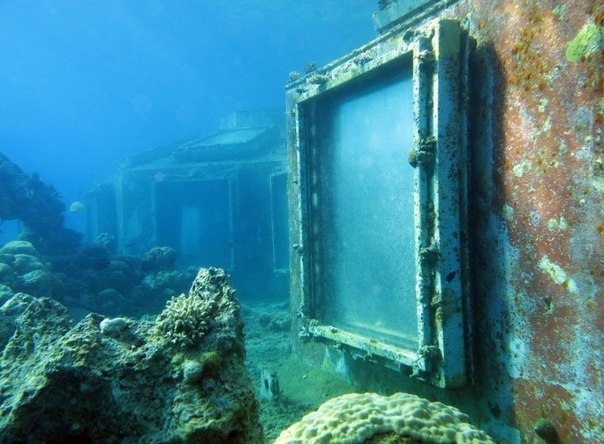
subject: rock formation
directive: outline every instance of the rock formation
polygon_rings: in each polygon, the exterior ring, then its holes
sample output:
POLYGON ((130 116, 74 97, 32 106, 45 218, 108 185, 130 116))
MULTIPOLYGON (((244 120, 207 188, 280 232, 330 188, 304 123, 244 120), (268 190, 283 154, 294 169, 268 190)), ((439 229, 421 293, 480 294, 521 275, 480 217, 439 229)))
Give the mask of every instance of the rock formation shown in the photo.
POLYGON ((138 321, 127 318, 106 318, 92 313, 73 327, 65 307, 50 298, 38 298, 20 293, 8 300, 0 310, 0 443, 28 442, 99 443, 262 443, 262 429, 259 423, 257 402, 244 363, 243 323, 226 274, 221 269, 200 269, 188 295, 173 298, 163 312, 154 321, 138 321))
POLYGON ((51 272, 38 252, 31 243, 24 241, 12 241, 1 247, 0 248, 0 306, 16 293, 21 292, 34 295, 43 296, 57 296, 62 285, 55 275, 51 272))
POLYGON ((54 253, 73 252, 80 242, 82 236, 74 230, 64 227, 64 219, 65 205, 61 201, 57 192, 53 187, 41 181, 37 174, 27 175, 4 155, 0 152, 0 220, 20 219, 25 227, 23 235, 24 239, 32 242, 41 253, 54 253))

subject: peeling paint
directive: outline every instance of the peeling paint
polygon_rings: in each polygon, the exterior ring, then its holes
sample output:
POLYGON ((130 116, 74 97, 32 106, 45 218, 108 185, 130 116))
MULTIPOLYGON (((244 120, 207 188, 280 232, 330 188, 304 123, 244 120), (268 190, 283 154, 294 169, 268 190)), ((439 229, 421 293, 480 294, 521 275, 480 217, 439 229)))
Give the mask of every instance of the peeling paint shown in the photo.
POLYGON ((541 259, 539 263, 539 268, 545 273, 558 285, 563 285, 567 288, 569 292, 573 293, 577 293, 577 286, 573 279, 569 278, 564 270, 558 265, 550 260, 546 254, 541 259))
POLYGON ((532 168, 532 166, 531 162, 527 160, 523 160, 523 161, 515 165, 514 164, 513 171, 514 175, 519 178, 523 177, 526 173, 530 172, 532 168))
POLYGON ((507 204, 504 204, 503 209, 503 218, 506 220, 510 221, 513 219, 514 213, 514 208, 507 204))

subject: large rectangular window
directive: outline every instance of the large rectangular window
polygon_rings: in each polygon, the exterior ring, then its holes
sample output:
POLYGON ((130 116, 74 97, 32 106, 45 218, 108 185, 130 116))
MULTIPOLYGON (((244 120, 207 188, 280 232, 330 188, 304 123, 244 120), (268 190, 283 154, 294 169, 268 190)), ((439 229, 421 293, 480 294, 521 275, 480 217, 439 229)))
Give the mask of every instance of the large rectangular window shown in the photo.
POLYGON ((368 357, 442 387, 462 386, 468 380, 470 332, 466 250, 466 102, 468 41, 457 22, 445 20, 402 34, 393 30, 349 55, 288 85, 288 143, 291 178, 289 182, 292 306, 301 309, 296 319, 300 341, 317 340, 351 352, 352 357, 368 357))
POLYGON ((310 142, 318 146, 316 163, 312 165, 312 173, 319 179, 310 189, 314 197, 312 217, 317 229, 314 239, 317 244, 319 256, 313 279, 317 291, 325 302, 320 309, 320 318, 331 324, 376 338, 412 346, 417 344, 417 320, 415 304, 413 170, 407 161, 407 149, 413 142, 413 102, 411 68, 410 63, 376 81, 356 85, 314 105, 318 129, 316 139, 310 142))

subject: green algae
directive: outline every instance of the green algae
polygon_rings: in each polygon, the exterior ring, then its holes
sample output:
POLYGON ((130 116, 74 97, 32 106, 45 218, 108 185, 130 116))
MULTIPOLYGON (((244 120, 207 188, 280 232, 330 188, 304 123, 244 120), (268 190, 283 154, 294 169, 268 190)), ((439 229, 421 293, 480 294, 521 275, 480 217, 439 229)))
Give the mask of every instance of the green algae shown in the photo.
POLYGON ((566 57, 569 62, 574 63, 578 62, 583 59, 587 59, 600 51, 602 37, 602 33, 599 26, 593 23, 589 23, 584 25, 577 35, 568 45, 566 51, 566 57))

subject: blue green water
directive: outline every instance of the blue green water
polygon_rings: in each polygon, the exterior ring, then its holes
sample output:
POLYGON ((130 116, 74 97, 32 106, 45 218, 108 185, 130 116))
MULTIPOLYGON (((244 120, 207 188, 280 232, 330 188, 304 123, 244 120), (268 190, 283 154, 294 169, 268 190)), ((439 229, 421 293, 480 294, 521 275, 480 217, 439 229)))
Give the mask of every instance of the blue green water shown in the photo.
MULTIPOLYGON (((82 192, 115 171, 119 161, 131 154, 192 137, 204 136, 216 130, 222 117, 233 110, 283 107, 283 87, 291 71, 302 71, 307 63, 314 61, 320 66, 345 54, 375 36, 371 15, 377 8, 373 0, 208 0, 167 2, 156 0, 120 0, 76 2, 61 0, 44 2, 8 0, 0 3, 0 150, 27 172, 37 171, 43 180, 54 185, 68 203, 80 199, 82 192)), ((79 220, 68 217, 68 222, 77 226, 79 220)))

